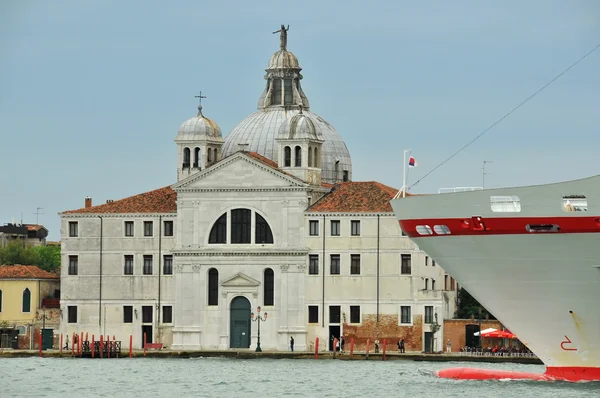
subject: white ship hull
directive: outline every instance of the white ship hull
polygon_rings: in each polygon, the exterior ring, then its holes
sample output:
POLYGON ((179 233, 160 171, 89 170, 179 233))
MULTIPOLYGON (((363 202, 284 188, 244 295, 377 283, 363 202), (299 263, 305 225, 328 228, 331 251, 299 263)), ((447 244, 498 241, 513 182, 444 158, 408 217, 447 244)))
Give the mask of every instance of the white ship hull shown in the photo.
POLYGON ((409 197, 394 199, 392 205, 403 230, 431 257, 435 260, 539 357, 547 366, 548 374, 569 380, 600 380, 600 283, 600 175, 586 179, 556 184, 409 197), (500 196, 519 198, 509 203, 497 203, 500 196), (495 209, 500 211, 492 211, 491 196, 496 200, 495 209), (430 235, 424 225, 431 228, 430 235))

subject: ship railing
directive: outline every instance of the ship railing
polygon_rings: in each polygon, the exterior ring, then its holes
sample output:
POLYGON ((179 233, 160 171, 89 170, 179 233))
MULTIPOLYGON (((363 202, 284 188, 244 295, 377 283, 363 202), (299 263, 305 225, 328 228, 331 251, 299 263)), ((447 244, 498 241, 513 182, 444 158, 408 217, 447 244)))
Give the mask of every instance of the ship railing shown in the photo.
POLYGON ((460 356, 481 357, 504 356, 508 357, 527 358, 537 358, 536 354, 530 353, 508 352, 498 352, 494 353, 487 351, 482 352, 472 351, 463 351, 456 353, 460 356))
POLYGON ((483 190, 483 187, 455 187, 451 188, 441 188, 438 190, 438 194, 445 193, 468 192, 469 191, 483 190))

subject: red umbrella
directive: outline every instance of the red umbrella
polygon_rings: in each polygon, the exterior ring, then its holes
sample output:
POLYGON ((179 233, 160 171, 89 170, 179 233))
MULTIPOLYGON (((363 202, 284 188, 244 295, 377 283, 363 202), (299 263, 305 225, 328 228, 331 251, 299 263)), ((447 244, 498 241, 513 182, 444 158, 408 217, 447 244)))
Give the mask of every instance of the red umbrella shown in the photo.
POLYGON ((515 335, 509 332, 498 330, 493 330, 495 331, 485 332, 487 333, 482 333, 482 337, 491 338, 507 338, 511 339, 516 337, 515 335))

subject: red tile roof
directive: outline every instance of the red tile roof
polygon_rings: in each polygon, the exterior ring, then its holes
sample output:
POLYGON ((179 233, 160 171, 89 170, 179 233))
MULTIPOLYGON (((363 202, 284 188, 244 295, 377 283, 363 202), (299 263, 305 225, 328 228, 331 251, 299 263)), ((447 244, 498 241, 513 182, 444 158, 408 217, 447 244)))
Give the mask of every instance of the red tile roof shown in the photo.
POLYGON ((176 192, 169 186, 162 188, 121 199, 112 202, 86 208, 82 208, 63 212, 63 214, 84 213, 100 214, 113 213, 173 213, 177 211, 176 200, 176 192))
POLYGON ((30 231, 37 231, 43 228, 45 228, 41 225, 33 224, 24 224, 25 227, 30 231))
POLYGON ((376 213, 381 212, 393 212, 390 202, 399 190, 374 181, 366 182, 346 182, 337 184, 334 188, 309 208, 308 212, 372 212, 376 213))
POLYGON ((36 266, 32 265, 0 265, 0 279, 59 279, 60 277, 56 274, 43 270, 36 266))

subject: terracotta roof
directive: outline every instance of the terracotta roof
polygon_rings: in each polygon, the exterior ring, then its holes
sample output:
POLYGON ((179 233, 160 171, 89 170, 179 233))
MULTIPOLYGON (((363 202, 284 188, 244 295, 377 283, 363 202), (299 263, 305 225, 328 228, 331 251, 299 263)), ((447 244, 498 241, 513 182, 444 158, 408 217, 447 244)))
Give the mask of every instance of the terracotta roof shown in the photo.
POLYGON ((24 226, 30 231, 37 231, 43 228, 45 228, 41 225, 33 224, 25 224, 24 226))
POLYGON ((390 202, 399 190, 374 181, 366 182, 347 182, 336 184, 334 188, 309 208, 307 212, 389 212, 393 212, 390 202))
POLYGON ((111 213, 173 213, 177 211, 176 200, 176 192, 169 186, 162 188, 132 196, 122 199, 88 208, 82 208, 74 210, 70 210, 63 212, 63 214, 84 213, 102 214, 111 213))
POLYGON ((0 279, 59 279, 60 277, 53 273, 43 270, 36 266, 32 265, 0 265, 0 279))

